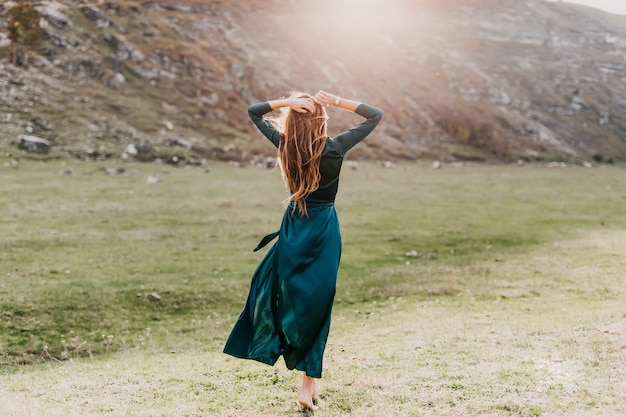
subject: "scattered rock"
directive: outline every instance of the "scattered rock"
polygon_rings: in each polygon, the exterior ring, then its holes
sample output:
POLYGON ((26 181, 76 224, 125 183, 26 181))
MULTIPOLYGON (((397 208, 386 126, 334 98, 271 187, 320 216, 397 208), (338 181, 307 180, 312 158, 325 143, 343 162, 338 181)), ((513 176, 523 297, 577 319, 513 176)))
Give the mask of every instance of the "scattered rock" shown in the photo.
POLYGON ((208 96, 202 96, 200 99, 201 102, 210 106, 214 106, 219 103, 220 99, 219 95, 217 93, 213 92, 208 96))
POLYGON ((146 297, 149 299, 159 301, 163 298, 156 292, 150 292, 152 293, 148 293, 146 297))
POLYGON ((87 148, 83 151, 69 151, 72 155, 82 160, 90 161, 99 160, 105 160, 115 156, 117 153, 107 151, 103 146, 99 146, 97 149, 93 148, 87 148))
POLYGON ((104 167, 102 169, 106 175, 121 175, 125 173, 126 173, 126 169, 122 167, 115 168, 113 167, 104 167))
POLYGON ((4 166, 10 168, 19 168, 19 162, 15 159, 10 160, 12 161, 8 161, 4 163, 4 166))
POLYGON ((184 160, 175 154, 168 159, 167 163, 173 165, 177 166, 178 165, 184 160))
POLYGON ((192 157, 187 160, 187 165, 192 166, 203 166, 207 163, 206 159, 202 158, 194 158, 192 157))
POLYGON ((418 253, 414 250, 411 251, 406 253, 405 256, 410 257, 417 257, 418 253))
POLYGON ((85 6, 81 6, 80 10, 85 16, 88 20, 96 21, 99 27, 107 27, 111 26, 111 22, 108 16, 103 12, 97 9, 91 7, 85 6))
POLYGON ((192 142, 189 140, 182 137, 176 136, 177 137, 172 137, 166 140, 165 142, 168 146, 175 147, 180 147, 186 149, 190 149, 194 146, 192 142))
POLYGON ((256 158, 253 162, 253 165, 260 168, 272 169, 276 167, 278 164, 278 159, 275 157, 258 157, 260 158, 256 158))
POLYGON ((53 126, 41 117, 36 117, 32 119, 31 120, 29 124, 32 128, 32 132, 51 131, 53 128, 53 126))
POLYGON ((107 82, 107 86, 114 89, 119 87, 124 84, 126 80, 125 76, 121 73, 120 72, 116 72, 107 82))
POLYGON ((138 153, 138 151, 135 145, 134 144, 130 144, 125 147, 124 152, 129 155, 137 155, 138 153))
POLYGON ((162 178, 159 176, 155 174, 150 174, 147 178, 146 183, 149 184, 154 184, 162 182, 162 178))
POLYGON ((136 158, 140 161, 150 161, 154 160, 155 151, 154 147, 151 143, 147 141, 143 141, 142 143, 136 146, 137 153, 136 158))
POLYGON ((51 148, 51 143, 47 140, 36 136, 28 135, 20 135, 19 138, 20 141, 17 148, 33 153, 48 154, 51 148))
POLYGON ((233 77, 240 79, 244 76, 245 72, 245 68, 241 64, 235 63, 233 63, 230 68, 230 72, 233 77))
POLYGON ((441 168, 441 164, 440 161, 437 160, 432 163, 432 168, 435 169, 439 169, 441 168))
POLYGON ((49 16, 44 16, 42 15, 49 24, 55 28, 61 30, 65 29, 66 24, 67 25, 68 21, 57 17, 48 15, 49 16))

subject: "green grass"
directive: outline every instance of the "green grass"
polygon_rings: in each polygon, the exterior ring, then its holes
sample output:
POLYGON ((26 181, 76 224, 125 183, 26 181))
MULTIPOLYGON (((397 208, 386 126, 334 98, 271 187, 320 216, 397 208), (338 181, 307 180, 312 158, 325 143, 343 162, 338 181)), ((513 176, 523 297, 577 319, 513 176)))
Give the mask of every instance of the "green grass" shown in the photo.
MULTIPOLYGON (((626 414, 626 380, 620 371, 625 359, 624 272, 626 268, 626 171, 621 167, 466 166, 433 170, 426 164, 400 164, 388 169, 372 163, 360 163, 356 169, 344 168, 337 204, 344 242, 333 323, 320 386, 323 406, 316 416, 610 416, 626 414)), ((0 416, 249 416, 302 415, 294 404, 299 378, 280 363, 272 367, 226 357, 220 350, 245 300, 251 274, 263 254, 250 251, 262 236, 279 226, 285 194, 278 171, 211 163, 209 174, 202 168, 180 169, 153 164, 85 163, 63 160, 47 162, 22 161, 18 169, 3 167, 0 173, 0 380, 0 416), (124 175, 105 175, 104 166, 125 168, 124 175), (148 175, 159 174, 161 183, 147 184, 148 175), (74 176, 60 173, 71 166, 74 176)))

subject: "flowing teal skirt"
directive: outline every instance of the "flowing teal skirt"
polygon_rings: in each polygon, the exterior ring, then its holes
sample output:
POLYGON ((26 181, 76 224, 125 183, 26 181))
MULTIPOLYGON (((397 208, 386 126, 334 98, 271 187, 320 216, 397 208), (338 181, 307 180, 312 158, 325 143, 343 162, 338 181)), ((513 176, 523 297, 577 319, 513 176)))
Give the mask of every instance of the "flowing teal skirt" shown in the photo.
POLYGON ((337 273, 341 254, 341 238, 337 214, 333 203, 307 203, 308 217, 302 217, 288 207, 284 215, 280 230, 274 234, 266 236, 257 249, 265 245, 277 235, 279 239, 266 254, 253 275, 249 295, 243 311, 237 321, 224 348, 224 352, 235 357, 256 360, 273 366, 282 354, 288 368, 305 371, 308 376, 320 378, 322 373, 322 361, 331 321, 331 313, 335 294, 337 273))

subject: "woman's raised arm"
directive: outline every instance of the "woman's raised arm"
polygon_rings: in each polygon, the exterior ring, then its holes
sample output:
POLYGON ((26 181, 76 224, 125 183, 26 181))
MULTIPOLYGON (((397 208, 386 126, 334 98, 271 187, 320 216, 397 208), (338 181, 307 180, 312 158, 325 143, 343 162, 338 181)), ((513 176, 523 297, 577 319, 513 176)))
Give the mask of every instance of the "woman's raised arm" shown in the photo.
POLYGON ((319 91, 315 96, 315 100, 323 106, 330 105, 350 111, 355 112, 358 106, 363 103, 356 101, 347 99, 343 99, 336 95, 323 91, 319 91))
POLYGON ((343 99, 336 95, 324 91, 320 91, 315 95, 315 100, 322 105, 332 105, 355 113, 367 119, 351 129, 340 134, 333 138, 338 145, 341 153, 344 154, 371 133, 381 120, 384 113, 381 109, 361 102, 347 99, 343 99))
POLYGON ((305 97, 303 98, 290 98, 274 100, 267 102, 273 110, 284 107, 288 107, 297 112, 302 113, 311 112, 312 114, 315 110, 315 103, 313 99, 305 97))

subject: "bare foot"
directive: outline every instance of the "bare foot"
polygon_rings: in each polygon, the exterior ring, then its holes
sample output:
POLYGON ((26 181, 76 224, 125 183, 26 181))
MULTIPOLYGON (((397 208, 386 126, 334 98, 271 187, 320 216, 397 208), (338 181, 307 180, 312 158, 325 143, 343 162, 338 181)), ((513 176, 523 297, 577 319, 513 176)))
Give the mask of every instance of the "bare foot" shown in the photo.
POLYGON ((298 401, 299 404, 302 408, 310 410, 317 410, 317 396, 315 379, 306 375, 303 375, 302 386, 298 401))
POLYGON ((318 401, 318 397, 316 383, 315 379, 313 379, 313 385, 312 396, 312 400, 314 405, 317 405, 318 401))
POLYGON ((314 411, 318 409, 318 408, 311 399, 306 397, 301 394, 298 400, 298 404, 304 409, 306 410, 310 410, 314 411))

